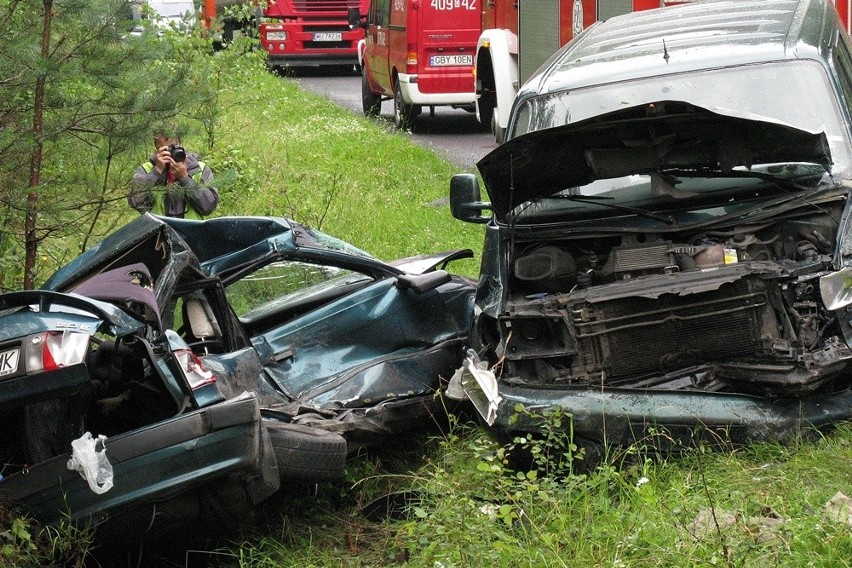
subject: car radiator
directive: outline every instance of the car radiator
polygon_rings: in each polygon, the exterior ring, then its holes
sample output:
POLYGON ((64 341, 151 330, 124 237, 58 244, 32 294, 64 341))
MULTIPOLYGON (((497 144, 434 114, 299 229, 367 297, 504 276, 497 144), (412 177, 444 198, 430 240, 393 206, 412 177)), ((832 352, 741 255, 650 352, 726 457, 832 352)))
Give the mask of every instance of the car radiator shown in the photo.
POLYGON ((688 294, 663 294, 656 298, 632 297, 593 302, 582 302, 569 307, 570 321, 577 344, 577 356, 572 367, 580 373, 602 371, 606 382, 637 378, 646 375, 669 372, 693 366, 757 353, 763 343, 761 339, 765 329, 777 329, 766 286, 769 281, 753 278, 727 283, 712 291, 688 294))

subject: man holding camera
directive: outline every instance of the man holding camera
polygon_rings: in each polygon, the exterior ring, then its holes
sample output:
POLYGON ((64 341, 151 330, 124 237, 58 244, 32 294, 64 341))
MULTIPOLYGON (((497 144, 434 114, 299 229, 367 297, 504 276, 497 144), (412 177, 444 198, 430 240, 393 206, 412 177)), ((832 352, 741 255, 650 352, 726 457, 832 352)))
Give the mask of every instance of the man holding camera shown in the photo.
POLYGON ((175 134, 158 131, 153 134, 156 151, 150 159, 138 167, 133 176, 131 192, 128 198, 130 206, 142 212, 151 212, 158 215, 183 218, 200 219, 211 214, 217 207, 219 198, 217 189, 213 185, 213 174, 211 169, 193 153, 186 151, 175 134))

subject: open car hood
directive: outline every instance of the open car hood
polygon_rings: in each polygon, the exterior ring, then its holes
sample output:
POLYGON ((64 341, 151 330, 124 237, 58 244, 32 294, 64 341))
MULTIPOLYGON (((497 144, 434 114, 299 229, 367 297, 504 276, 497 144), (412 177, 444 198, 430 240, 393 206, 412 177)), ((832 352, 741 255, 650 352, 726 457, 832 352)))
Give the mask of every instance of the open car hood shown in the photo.
POLYGON ((830 172, 831 160, 827 138, 823 132, 808 132, 783 124, 753 119, 740 118, 714 112, 682 102, 663 101, 629 108, 575 123, 524 134, 499 146, 479 161, 478 165, 497 217, 504 218, 512 209, 525 202, 603 179, 684 169, 702 171, 702 175, 722 174, 736 167, 750 167, 755 164, 802 162, 819 164, 830 172))

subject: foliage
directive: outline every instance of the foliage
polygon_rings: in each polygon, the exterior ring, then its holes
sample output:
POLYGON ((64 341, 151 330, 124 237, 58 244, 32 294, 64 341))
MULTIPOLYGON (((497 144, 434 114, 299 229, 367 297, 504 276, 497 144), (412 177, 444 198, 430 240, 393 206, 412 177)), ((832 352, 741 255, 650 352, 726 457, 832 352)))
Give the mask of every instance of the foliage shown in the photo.
POLYGON ((0 0, 0 111, 0 259, 8 260, 0 265, 0 291, 43 280, 54 269, 127 219, 127 186, 133 170, 151 149, 150 124, 165 119, 176 119, 203 128, 210 149, 215 144, 215 130, 221 111, 216 98, 223 82, 230 79, 232 66, 260 65, 260 56, 248 57, 252 44, 235 42, 234 48, 212 58, 212 40, 201 37, 199 31, 160 30, 151 20, 141 35, 127 33, 133 26, 126 0, 0 0), (39 248, 38 265, 28 266, 34 249, 39 248))
POLYGON ((790 445, 766 444, 726 452, 710 451, 700 444, 682 458, 663 460, 639 459, 628 465, 605 462, 589 474, 574 474, 551 466, 549 475, 537 469, 515 471, 506 460, 506 450, 475 425, 462 423, 443 436, 431 438, 420 446, 426 460, 408 463, 408 469, 370 468, 356 462, 359 481, 348 491, 362 504, 372 496, 395 491, 411 495, 405 515, 370 523, 347 503, 332 511, 325 501, 315 507, 286 509, 286 530, 270 526, 263 537, 249 539, 224 550, 236 560, 222 562, 221 566, 370 566, 455 567, 487 565, 529 567, 598 566, 849 566, 852 537, 848 523, 849 509, 836 515, 825 505, 837 491, 848 493, 852 466, 852 428, 845 426, 817 442, 794 441, 790 445))
POLYGON ((86 560, 91 558, 92 543, 91 532, 86 529, 73 526, 69 523, 63 523, 56 527, 43 527, 9 507, 0 506, 0 529, 0 548, 0 565, 20 568, 50 566, 66 566, 70 567, 83 566, 86 560))

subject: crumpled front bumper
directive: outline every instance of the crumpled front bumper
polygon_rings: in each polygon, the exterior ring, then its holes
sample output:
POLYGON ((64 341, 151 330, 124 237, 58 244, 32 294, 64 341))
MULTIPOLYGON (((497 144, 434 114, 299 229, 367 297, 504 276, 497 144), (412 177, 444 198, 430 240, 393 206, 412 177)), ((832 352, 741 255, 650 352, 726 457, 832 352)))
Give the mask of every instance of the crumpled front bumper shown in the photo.
POLYGON ((852 389, 813 393, 785 399, 716 392, 581 388, 568 386, 516 384, 499 381, 475 356, 469 357, 450 382, 447 395, 452 398, 465 397, 471 401, 484 420, 497 435, 508 442, 516 435, 541 433, 543 429, 543 413, 558 408, 572 419, 562 421, 562 427, 572 432, 576 440, 589 442, 605 447, 626 447, 641 441, 660 450, 691 447, 700 439, 721 444, 757 442, 784 442, 801 435, 828 429, 838 423, 852 419, 852 389))

